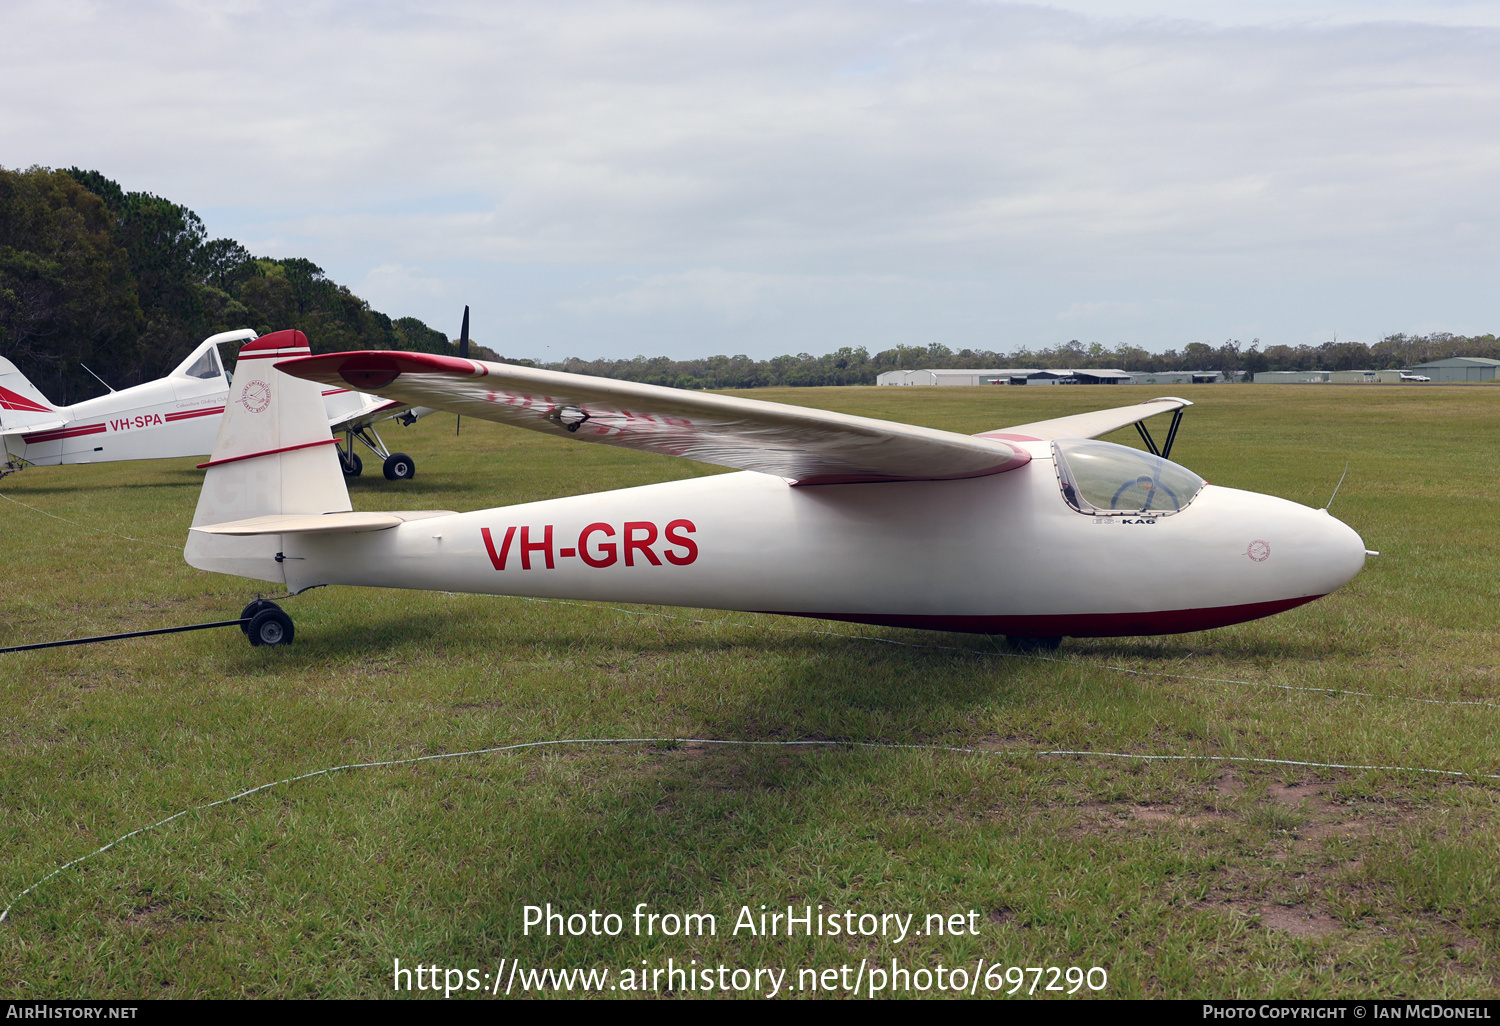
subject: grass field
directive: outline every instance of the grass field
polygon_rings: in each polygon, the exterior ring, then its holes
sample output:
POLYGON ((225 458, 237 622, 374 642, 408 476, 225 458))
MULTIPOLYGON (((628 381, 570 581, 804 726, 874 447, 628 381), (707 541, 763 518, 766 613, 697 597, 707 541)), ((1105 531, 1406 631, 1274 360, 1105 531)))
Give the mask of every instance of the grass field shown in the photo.
MULTIPOLYGON (((0 929, 0 997, 390 997, 394 963, 490 972, 585 968, 649 970, 690 962, 716 969, 786 969, 781 996, 809 996, 803 971, 858 967, 1103 967, 1106 997, 1494 996, 1500 971, 1500 778, 1500 671, 1495 546, 1500 530, 1500 388, 1197 386, 1173 457, 1212 480, 1322 506, 1350 461, 1333 511, 1382 554, 1339 594, 1268 620, 1176 638, 1068 640, 1053 660, 1008 655, 994 640, 744 614, 328 588, 283 601, 299 631, 293 647, 254 650, 231 628, 0 657, 0 908, 52 870, 146 824, 264 783, 335 766, 575 737, 867 742, 920 747, 738 746, 667 742, 562 745, 314 776, 176 819, 59 874, 19 899, 0 929), (839 913, 974 914, 960 935, 766 937, 732 932, 739 909, 792 905, 839 913), (621 936, 524 936, 523 906, 623 915, 621 936), (649 912, 717 915, 716 936, 634 936, 630 913, 642 902, 649 912), (1406 767, 1401 771, 1310 768, 1254 759, 1406 767), (1184 760, 1033 754, 1058 749, 1184 760)), ((254 583, 189 569, 180 554, 203 474, 187 460, 27 470, 0 483, 0 543, 8 579, 0 645, 230 618, 254 593, 254 583)), ((471 509, 716 472, 712 468, 465 421, 437 415, 386 436, 419 464, 412 483, 363 478, 350 487, 355 509, 471 509)), ((1143 399, 1160 389, 844 389, 757 390, 753 396, 970 432, 1143 399)))

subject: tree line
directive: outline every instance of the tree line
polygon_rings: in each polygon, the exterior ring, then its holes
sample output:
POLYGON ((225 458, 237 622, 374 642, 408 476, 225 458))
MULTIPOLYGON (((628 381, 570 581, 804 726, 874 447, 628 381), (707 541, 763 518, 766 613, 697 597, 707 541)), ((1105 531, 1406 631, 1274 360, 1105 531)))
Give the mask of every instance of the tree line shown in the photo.
MULTIPOLYGON (((89 370, 118 388, 161 377, 210 334, 249 326, 261 333, 292 327, 306 332, 314 353, 373 348, 453 354, 457 343, 414 317, 393 318, 377 311, 306 258, 256 257, 234 239, 210 239, 200 218, 186 207, 150 193, 128 191, 99 172, 77 168, 10 170, 0 167, 0 350, 56 402, 67 405, 104 391, 89 370)), ((1348 341, 1299 346, 1194 342, 1159 354, 1124 344, 1111 349, 1074 340, 1051 347, 1003 352, 941 345, 898 346, 871 354, 865 346, 844 347, 822 356, 803 353, 756 361, 744 355, 677 360, 639 356, 628 360, 513 361, 529 366, 686 388, 708 389, 872 384, 884 370, 927 368, 1117 368, 1128 371, 1217 370, 1231 374, 1273 370, 1398 368, 1450 356, 1500 357, 1500 344, 1494 335, 1470 337, 1439 333, 1423 336, 1391 335, 1371 345, 1348 341)), ((471 351, 477 358, 505 360, 491 350, 478 345, 471 351)))
POLYGON ((1221 371, 1229 378, 1271 370, 1338 370, 1404 368, 1416 363, 1455 356, 1479 356, 1500 359, 1500 341, 1493 335, 1469 337, 1438 333, 1426 336, 1392 335, 1370 346, 1348 341, 1312 345, 1262 347, 1257 338, 1247 347, 1235 339, 1216 346, 1202 342, 1191 342, 1182 349, 1155 353, 1124 344, 1110 350, 1097 343, 1086 346, 1075 340, 1052 347, 1001 352, 970 348, 955 350, 943 345, 901 346, 871 354, 863 347, 846 347, 821 357, 805 353, 758 361, 745 356, 717 356, 685 361, 640 357, 629 360, 569 360, 544 364, 520 361, 532 366, 677 387, 716 389, 821 385, 874 384, 879 374, 891 370, 953 368, 999 369, 1014 368, 1114 368, 1140 373, 1178 370, 1221 371))
POLYGON ((128 191, 96 170, 31 168, 22 172, 0 168, 0 354, 12 361, 57 404, 69 404, 105 391, 89 370, 119 389, 169 373, 203 339, 218 332, 249 327, 261 333, 291 327, 306 332, 316 353, 368 348, 452 352, 447 336, 415 318, 393 318, 378 312, 307 259, 256 257, 234 239, 209 239, 201 218, 186 207, 150 193, 128 191))

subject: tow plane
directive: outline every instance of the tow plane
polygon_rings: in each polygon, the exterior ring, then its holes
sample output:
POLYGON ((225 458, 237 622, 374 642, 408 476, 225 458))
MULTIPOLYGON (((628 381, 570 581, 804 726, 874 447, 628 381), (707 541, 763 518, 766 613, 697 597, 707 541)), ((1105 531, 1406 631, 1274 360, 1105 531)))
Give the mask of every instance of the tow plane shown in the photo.
MULTIPOLYGON (((9 361, 0 357, 0 436, 6 459, 0 466, 0 477, 29 465, 77 464, 210 455, 232 384, 232 372, 227 371, 218 346, 255 340, 256 331, 243 329, 214 335, 201 342, 168 376, 68 406, 55 406, 9 361)), ((378 422, 395 417, 408 424, 427 411, 338 386, 323 389, 322 398, 330 430, 344 435, 346 445, 340 452, 341 467, 346 476, 359 476, 363 463, 353 447, 356 438, 382 460, 386 478, 405 481, 415 474, 415 462, 406 453, 390 453, 374 427, 378 422)), ((260 353, 251 345, 242 350, 239 359, 256 360, 260 353)))
MULTIPOLYGON (((264 370, 237 375, 186 544, 184 557, 193 567, 281 584, 291 593, 337 584, 744 610, 904 627, 1003 635, 1020 649, 1055 648, 1061 638, 1184 633, 1252 620, 1296 607, 1337 590, 1361 570, 1367 552, 1359 534, 1326 512, 1268 495, 1214 485, 1162 455, 1101 441, 1096 437, 1190 405, 1175 397, 969 435, 788 405, 444 356, 395 352, 357 352, 310 356, 299 332, 281 332, 260 339, 264 370), (353 512, 317 395, 336 386, 577 440, 676 456, 736 469, 733 473, 475 511, 353 512)), ((281 644, 293 639, 292 620, 275 604, 256 602, 246 610, 251 644, 281 644)))

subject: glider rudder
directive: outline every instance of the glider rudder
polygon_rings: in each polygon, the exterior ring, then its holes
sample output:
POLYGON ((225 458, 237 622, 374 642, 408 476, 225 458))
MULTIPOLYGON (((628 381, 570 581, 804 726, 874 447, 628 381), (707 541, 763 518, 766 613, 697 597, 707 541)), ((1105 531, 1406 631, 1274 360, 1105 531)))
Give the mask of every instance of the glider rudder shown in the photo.
MULTIPOLYGON (((291 377, 273 367, 276 360, 309 355, 308 341, 301 331, 287 330, 265 335, 247 344, 240 352, 234 378, 210 460, 200 465, 207 471, 192 525, 197 527, 274 514, 318 514, 352 510, 322 401, 321 388, 314 382, 291 377)), ((237 537, 190 531, 184 555, 190 566, 284 584, 280 535, 237 537)))

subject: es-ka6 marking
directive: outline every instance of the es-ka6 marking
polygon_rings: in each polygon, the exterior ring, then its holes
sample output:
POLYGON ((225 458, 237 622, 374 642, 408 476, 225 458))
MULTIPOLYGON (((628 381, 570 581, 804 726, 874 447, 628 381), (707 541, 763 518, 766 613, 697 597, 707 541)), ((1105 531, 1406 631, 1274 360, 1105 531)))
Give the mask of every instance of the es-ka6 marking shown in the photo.
MULTIPOLYGON (((344 584, 763 611, 908 627, 1004 634, 1021 647, 1053 647, 1061 637, 1176 633, 1270 616, 1341 588, 1362 568, 1367 552, 1358 534, 1330 514, 1275 497, 1214 485, 1166 457, 1186 400, 1171 398, 967 435, 774 403, 427 354, 368 352, 307 356, 303 335, 284 331, 255 341, 273 367, 252 404, 231 393, 184 554, 195 567, 284 584, 293 593, 321 585, 344 584), (317 397, 324 387, 347 387, 405 405, 442 409, 571 439, 682 457, 743 471, 467 513, 444 511, 353 512, 317 397), (1101 434, 1136 425, 1148 451, 1097 440, 1101 434), (1162 453, 1142 421, 1165 412, 1174 418, 1162 453)), ((266 610, 266 644, 289 638, 291 624, 280 610, 266 610)))

